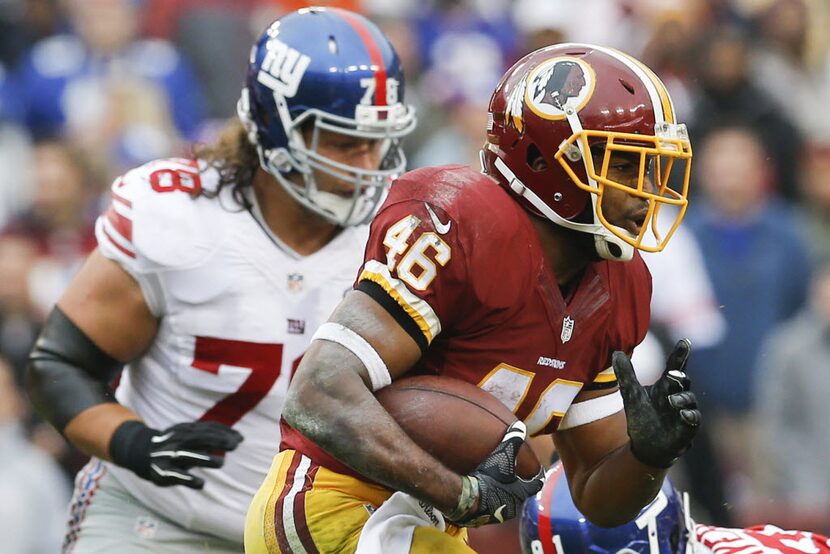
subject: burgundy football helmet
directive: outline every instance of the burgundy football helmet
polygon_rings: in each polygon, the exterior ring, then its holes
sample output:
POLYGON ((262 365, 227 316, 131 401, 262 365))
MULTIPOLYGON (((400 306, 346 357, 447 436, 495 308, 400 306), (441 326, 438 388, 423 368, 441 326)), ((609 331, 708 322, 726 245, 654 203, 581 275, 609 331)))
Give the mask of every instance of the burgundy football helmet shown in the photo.
POLYGON ((594 235, 597 252, 603 259, 630 261, 635 248, 651 252, 661 251, 685 215, 692 154, 686 126, 677 122, 672 102, 664 85, 654 73, 639 61, 617 50, 593 45, 568 43, 541 48, 523 57, 503 76, 490 101, 488 117, 488 140, 482 152, 483 170, 517 195, 526 209, 561 226, 594 235), (648 211, 638 236, 609 222, 603 214, 602 196, 610 186, 642 198, 648 203, 648 211), (617 151, 639 156, 639 177, 636 184, 616 182, 608 177, 610 161, 617 151), (658 230, 657 215, 665 204, 673 205, 668 226, 665 213, 658 230))

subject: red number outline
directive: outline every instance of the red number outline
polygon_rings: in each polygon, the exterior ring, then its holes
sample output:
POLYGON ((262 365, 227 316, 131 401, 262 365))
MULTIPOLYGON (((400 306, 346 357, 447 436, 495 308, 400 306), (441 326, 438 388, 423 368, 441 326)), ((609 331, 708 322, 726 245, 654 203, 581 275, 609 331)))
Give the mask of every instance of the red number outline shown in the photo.
MULTIPOLYGON (((251 373, 236 391, 223 398, 201 416, 200 421, 215 421, 230 426, 234 425, 247 413, 255 408, 271 389, 281 372, 283 352, 283 344, 258 343, 209 337, 196 337, 196 342, 192 367, 204 371, 218 375, 220 364, 251 368, 251 373)), ((297 368, 300 358, 292 362, 292 372, 297 368)))
POLYGON ((152 172, 149 178, 151 186, 154 191, 161 193, 177 191, 182 191, 194 196, 200 193, 201 189, 201 181, 198 171, 192 171, 181 168, 163 168, 152 172))

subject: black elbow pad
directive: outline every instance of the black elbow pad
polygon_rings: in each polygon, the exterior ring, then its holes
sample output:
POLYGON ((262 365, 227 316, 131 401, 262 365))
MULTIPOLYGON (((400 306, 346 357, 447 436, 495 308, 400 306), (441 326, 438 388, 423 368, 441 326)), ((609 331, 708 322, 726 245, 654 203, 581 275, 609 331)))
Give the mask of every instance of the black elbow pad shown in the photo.
POLYGON ((123 364, 103 351, 56 306, 50 314, 41 333, 30 354, 25 379, 26 390, 33 405, 40 415, 62 433, 67 423, 82 411, 95 405, 115 401, 109 384, 122 368, 123 364))

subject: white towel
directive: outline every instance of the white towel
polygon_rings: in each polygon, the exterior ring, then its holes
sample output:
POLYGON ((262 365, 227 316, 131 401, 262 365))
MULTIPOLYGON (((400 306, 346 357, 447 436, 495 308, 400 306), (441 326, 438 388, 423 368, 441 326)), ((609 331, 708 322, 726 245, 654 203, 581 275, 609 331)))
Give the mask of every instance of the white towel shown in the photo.
POLYGON ((416 527, 423 526, 433 526, 442 531, 446 531, 446 524, 442 513, 430 506, 403 492, 396 492, 369 517, 361 533, 355 554, 367 554, 408 553, 411 547, 413 535, 416 527))

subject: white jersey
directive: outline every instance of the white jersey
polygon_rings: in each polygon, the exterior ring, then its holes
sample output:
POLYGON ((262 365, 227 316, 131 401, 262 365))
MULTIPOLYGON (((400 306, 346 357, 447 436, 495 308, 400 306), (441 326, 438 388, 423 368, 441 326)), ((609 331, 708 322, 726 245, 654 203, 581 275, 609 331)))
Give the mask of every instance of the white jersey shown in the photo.
POLYGON ((731 529, 699 524, 694 524, 694 541, 690 541, 688 551, 694 554, 830 554, 830 539, 820 534, 804 531, 796 531, 784 530, 773 525, 761 525, 744 529, 731 529))
POLYGON ((148 351, 126 367, 116 393, 119 402, 135 411, 151 428, 162 429, 180 422, 209 419, 235 427, 245 438, 236 450, 227 454, 223 469, 193 470, 207 482, 201 492, 181 486, 162 488, 110 463, 109 470, 140 502, 185 527, 241 542, 248 504, 266 475, 279 443, 279 420, 289 380, 317 327, 324 322, 352 285, 362 261, 368 227, 346 228, 320 251, 303 258, 280 244, 252 214, 235 204, 227 186, 216 199, 192 194, 199 188, 215 191, 218 175, 213 169, 200 174, 194 161, 177 159, 153 162, 132 171, 113 184, 111 207, 97 220, 96 231, 101 253, 117 262, 139 282, 149 309, 160 318, 158 333, 148 351))

